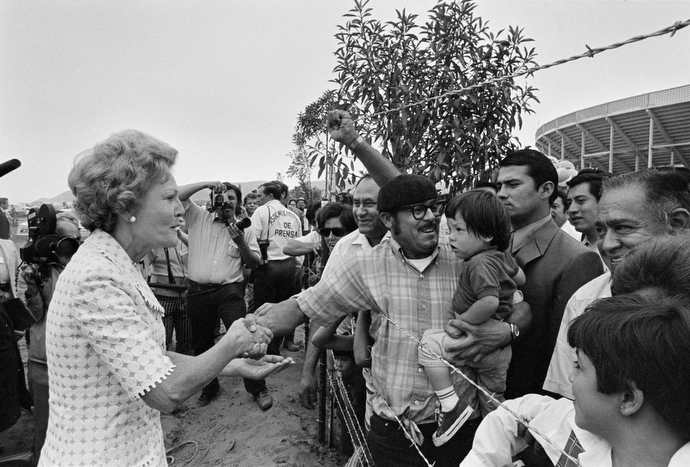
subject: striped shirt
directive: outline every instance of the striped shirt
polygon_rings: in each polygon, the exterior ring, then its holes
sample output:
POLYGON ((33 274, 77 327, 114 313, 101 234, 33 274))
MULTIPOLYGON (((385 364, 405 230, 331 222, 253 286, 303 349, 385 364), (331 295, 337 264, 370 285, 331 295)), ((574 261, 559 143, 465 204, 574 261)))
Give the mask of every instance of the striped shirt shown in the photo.
MULTIPOLYGON (((349 313, 365 310, 373 310, 370 334, 375 340, 372 350, 372 381, 375 391, 372 402, 374 413, 387 419, 393 419, 388 404, 398 417, 406 418, 418 424, 434 422, 436 397, 418 361, 417 343, 386 319, 382 318, 378 313, 386 315, 403 329, 420 340, 425 329, 445 328, 453 294, 457 286, 462 262, 456 259, 447 243, 442 241, 432 256, 433 261, 420 272, 403 256, 401 246, 392 238, 383 240, 381 244, 368 251, 358 251, 334 265, 315 287, 308 289, 296 298, 303 312, 321 325, 326 325, 349 313)), ((456 381, 462 381, 461 376, 453 375, 456 381)))

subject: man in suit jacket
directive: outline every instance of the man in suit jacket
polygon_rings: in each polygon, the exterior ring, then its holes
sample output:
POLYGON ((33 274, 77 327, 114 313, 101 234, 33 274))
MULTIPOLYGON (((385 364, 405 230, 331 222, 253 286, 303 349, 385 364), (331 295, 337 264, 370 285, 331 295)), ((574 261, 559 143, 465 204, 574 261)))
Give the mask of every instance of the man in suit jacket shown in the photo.
POLYGON ((532 322, 528 329, 513 328, 513 358, 508 372, 506 398, 510 398, 541 391, 565 306, 571 295, 584 284, 603 273, 602 265, 597 253, 588 249, 558 228, 550 215, 550 207, 555 197, 558 177, 554 166, 546 156, 536 150, 526 149, 510 153, 500 162, 498 181, 499 191, 497 195, 510 215, 514 230, 511 251, 526 275, 526 283, 522 289, 525 301, 531 306, 532 322))

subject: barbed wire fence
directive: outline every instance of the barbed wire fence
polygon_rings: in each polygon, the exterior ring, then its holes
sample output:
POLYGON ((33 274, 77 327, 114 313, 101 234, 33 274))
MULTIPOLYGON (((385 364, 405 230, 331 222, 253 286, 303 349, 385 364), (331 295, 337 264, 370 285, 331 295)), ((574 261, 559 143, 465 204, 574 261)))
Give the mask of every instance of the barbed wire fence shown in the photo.
POLYGON ((367 120, 392 113, 401 111, 435 101, 450 98, 455 98, 459 95, 469 91, 493 85, 502 81, 514 79, 523 76, 530 76, 537 72, 562 65, 585 58, 592 58, 596 55, 651 38, 669 34, 672 38, 677 31, 690 25, 690 19, 683 21, 679 21, 670 26, 654 32, 642 35, 635 36, 624 41, 614 43, 604 47, 592 48, 585 44, 586 52, 566 58, 557 60, 546 64, 522 69, 513 74, 501 76, 468 86, 454 89, 438 95, 396 107, 396 108, 364 115, 352 120, 354 121, 367 120))

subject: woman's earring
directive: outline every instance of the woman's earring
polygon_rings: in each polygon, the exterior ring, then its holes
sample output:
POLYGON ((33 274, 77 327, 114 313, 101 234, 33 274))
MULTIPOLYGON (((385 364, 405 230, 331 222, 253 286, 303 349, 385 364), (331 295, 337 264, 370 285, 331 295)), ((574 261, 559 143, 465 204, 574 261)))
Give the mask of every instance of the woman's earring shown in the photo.
POLYGON ((129 220, 129 222, 134 223, 136 221, 136 217, 135 216, 131 216, 129 220))

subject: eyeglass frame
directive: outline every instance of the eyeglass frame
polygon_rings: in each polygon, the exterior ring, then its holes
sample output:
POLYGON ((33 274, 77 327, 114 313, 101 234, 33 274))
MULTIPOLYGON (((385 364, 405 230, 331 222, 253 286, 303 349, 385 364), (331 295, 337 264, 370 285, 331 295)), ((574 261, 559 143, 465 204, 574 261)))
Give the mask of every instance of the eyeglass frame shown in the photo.
POLYGON ((402 206, 395 209, 395 211, 410 210, 415 220, 422 220, 425 216, 427 210, 431 210, 432 214, 437 218, 442 216, 444 212, 446 201, 442 199, 437 198, 426 202, 402 206), (420 206, 424 206, 425 210, 415 213, 415 208, 420 206), (438 213, 434 212, 433 206, 437 206, 440 205, 440 208, 438 208, 438 213))

